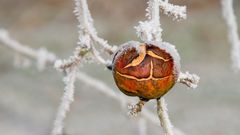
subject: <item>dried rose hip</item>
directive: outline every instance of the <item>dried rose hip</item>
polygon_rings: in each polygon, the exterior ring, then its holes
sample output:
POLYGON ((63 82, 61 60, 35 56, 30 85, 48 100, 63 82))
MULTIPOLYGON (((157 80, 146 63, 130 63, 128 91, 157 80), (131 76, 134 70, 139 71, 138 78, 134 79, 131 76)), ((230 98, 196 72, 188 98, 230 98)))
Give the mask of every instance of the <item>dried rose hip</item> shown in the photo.
MULTIPOLYGON (((150 44, 134 42, 129 42, 129 43, 122 45, 115 55, 113 59, 113 74, 116 84, 121 91, 127 95, 140 97, 140 99, 147 101, 151 99, 157 99, 165 94, 172 88, 176 81, 178 77, 179 69, 176 65, 176 61, 170 53, 172 52, 163 47, 161 49, 161 45, 156 45, 160 43, 148 43, 150 44)), ((175 50, 171 51, 176 53, 175 50)))

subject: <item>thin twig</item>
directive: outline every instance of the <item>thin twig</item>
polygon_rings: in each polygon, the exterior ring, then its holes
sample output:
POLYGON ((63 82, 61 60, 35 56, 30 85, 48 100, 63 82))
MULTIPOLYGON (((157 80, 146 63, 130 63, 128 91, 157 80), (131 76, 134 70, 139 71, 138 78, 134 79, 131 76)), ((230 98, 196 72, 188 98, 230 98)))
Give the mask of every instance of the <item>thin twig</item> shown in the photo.
POLYGON ((180 72, 180 74, 178 78, 178 82, 184 84, 190 88, 191 88, 195 89, 198 85, 200 78, 200 77, 194 74, 190 74, 189 72, 184 73, 180 72))
POLYGON ((110 65, 109 64, 107 60, 106 60, 101 56, 99 51, 95 49, 94 44, 97 44, 104 48, 105 52, 107 52, 111 55, 112 54, 116 51, 117 47, 115 46, 111 46, 103 39, 97 36, 97 32, 93 24, 93 20, 89 11, 87 1, 85 0, 74 0, 76 6, 74 12, 78 21, 79 21, 79 39, 78 46, 75 48, 74 55, 69 57, 68 59, 60 60, 56 61, 55 67, 59 70, 63 71, 74 66, 79 65, 82 60, 87 54, 92 53, 96 58, 99 62, 106 66, 110 65))
POLYGON ((157 0, 149 0, 148 3, 148 8, 145 10, 147 11, 146 15, 148 18, 148 20, 141 22, 143 21, 140 21, 138 26, 135 27, 135 28, 137 32, 138 37, 140 37, 142 41, 147 42, 156 41, 160 41, 161 43, 162 39, 161 37, 162 35, 162 30, 160 26, 160 22, 159 7, 159 1, 157 0))
POLYGON ((186 11, 186 6, 182 6, 174 5, 169 3, 168 0, 162 1, 163 0, 158 0, 160 4, 160 7, 164 14, 171 16, 173 16, 173 19, 176 20, 186 19, 187 18, 186 11))
POLYGON ((161 100, 157 100, 157 111, 160 121, 161 125, 163 128, 165 135, 173 135, 173 132, 172 127, 173 127, 171 123, 168 115, 167 110, 166 104, 164 98, 159 99, 161 100))
POLYGON ((76 73, 77 69, 75 68, 76 69, 71 69, 71 71, 66 75, 68 76, 64 77, 64 81, 65 85, 64 92, 61 103, 58 109, 52 132, 52 135, 61 135, 63 134, 64 120, 66 116, 66 114, 70 109, 70 105, 74 100, 74 83, 76 79, 76 73))
POLYGON ((173 16, 174 20, 186 19, 186 6, 179 6, 168 3, 168 0, 149 0, 148 3, 148 8, 146 9, 147 13, 146 15, 148 18, 148 20, 144 21, 140 21, 138 26, 135 27, 138 37, 140 37, 142 41, 147 42, 157 41, 158 42, 162 42, 162 31, 163 31, 161 27, 160 20, 159 9, 160 7, 164 14, 173 16))
POLYGON ((45 48, 41 48, 37 50, 35 50, 31 48, 26 45, 23 45, 19 43, 19 42, 15 40, 10 37, 8 32, 6 30, 2 29, 0 29, 0 42, 4 43, 2 44, 9 48, 15 50, 15 51, 24 55, 26 55, 37 60, 37 65, 39 70, 43 70, 43 69, 47 62, 48 63, 53 63, 56 59, 56 58, 55 54, 48 52, 45 48))
MULTIPOLYGON (((81 33, 84 31, 84 34, 88 34, 90 36, 91 40, 95 42, 104 48, 109 54, 113 54, 115 52, 116 48, 115 46, 112 46, 107 43, 107 41, 99 37, 98 38, 97 32, 93 24, 93 20, 90 12, 88 8, 88 5, 86 0, 75 0, 75 3, 76 7, 74 11, 80 24, 79 26, 80 30, 79 32, 80 34, 79 36, 81 36, 81 33)), ((80 39, 82 38, 80 37, 79 37, 80 39)))

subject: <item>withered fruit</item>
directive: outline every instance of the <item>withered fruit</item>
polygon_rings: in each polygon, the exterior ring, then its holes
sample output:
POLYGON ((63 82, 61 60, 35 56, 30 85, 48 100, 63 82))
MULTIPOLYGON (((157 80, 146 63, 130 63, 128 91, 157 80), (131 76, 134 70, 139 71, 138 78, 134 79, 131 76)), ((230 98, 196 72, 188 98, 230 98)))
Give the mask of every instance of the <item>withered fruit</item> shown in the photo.
POLYGON ((129 42, 129 43, 122 45, 119 50, 115 54, 113 60, 113 74, 115 82, 119 89, 125 94, 129 96, 137 96, 142 100, 147 101, 151 99, 158 99, 168 92, 174 85, 178 77, 179 72, 175 61, 173 56, 168 52, 166 48, 160 46, 159 43, 147 43, 129 42))

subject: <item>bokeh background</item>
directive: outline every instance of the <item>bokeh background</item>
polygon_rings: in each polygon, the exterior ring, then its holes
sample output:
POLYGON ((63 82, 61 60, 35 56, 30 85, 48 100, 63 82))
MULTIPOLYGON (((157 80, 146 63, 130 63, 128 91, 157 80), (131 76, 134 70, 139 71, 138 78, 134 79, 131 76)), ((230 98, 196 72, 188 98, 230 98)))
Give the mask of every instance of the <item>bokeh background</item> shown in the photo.
MULTIPOLYGON (((227 31, 226 26, 221 14, 220 0, 187 0, 183 1, 177 0, 170 1, 182 5, 187 5, 188 11, 188 19, 180 22, 176 22, 164 15, 161 16, 161 20, 163 29, 163 39, 175 45, 181 56, 182 70, 192 72, 198 74, 201 78, 199 86, 196 90, 190 90, 180 84, 177 85, 165 96, 168 104, 170 118, 174 126, 180 129, 189 135, 240 135, 240 73, 236 74, 231 70, 230 49, 227 39, 227 31)), ((34 64, 28 69, 14 68, 13 64, 15 52, 3 46, 0 46, 0 135, 48 135, 51 129, 64 87, 62 80, 62 75, 53 69, 53 67, 48 67, 44 72, 39 72, 34 64)), ((73 0, 43 0, 39 1, 31 0, 0 0, 0 27, 8 30, 14 38, 25 44, 34 48, 45 47, 62 58, 68 57, 76 45, 78 37, 76 24, 79 24, 72 13, 74 6, 73 0)), ((66 119, 65 127, 65 132, 69 135, 138 135, 137 122, 129 119, 118 103, 100 92, 96 92, 92 87, 78 81, 76 85, 75 102, 71 105, 71 110, 66 119)), ((121 44, 130 40, 138 40, 133 27, 137 25, 139 20, 144 20, 145 16, 146 0, 89 0, 89 5, 98 31, 100 36, 108 40, 112 44, 121 44)), ((94 63, 85 63, 81 70, 96 78, 101 79, 115 90, 117 90, 110 72, 101 65, 94 63)), ((159 127, 148 122, 148 135, 159 135, 161 131, 159 127)), ((235 11, 238 23, 240 26, 240 0, 235 0, 235 11)), ((149 102, 147 107, 154 112, 155 110, 154 106, 155 102, 149 102)))

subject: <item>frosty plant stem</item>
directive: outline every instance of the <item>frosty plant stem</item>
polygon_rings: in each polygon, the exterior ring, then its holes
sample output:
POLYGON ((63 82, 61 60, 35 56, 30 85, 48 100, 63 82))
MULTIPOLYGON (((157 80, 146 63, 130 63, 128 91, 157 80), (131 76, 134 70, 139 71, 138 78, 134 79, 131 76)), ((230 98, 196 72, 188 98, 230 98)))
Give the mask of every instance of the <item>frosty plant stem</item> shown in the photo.
POLYGON ((238 33, 238 28, 236 18, 234 13, 233 4, 233 0, 221 0, 222 8, 223 17, 226 22, 228 29, 228 36, 230 44, 231 44, 232 50, 231 52, 232 66, 235 71, 240 71, 240 41, 238 33))
POLYGON ((58 109, 58 111, 56 115, 56 118, 54 123, 54 127, 52 131, 52 135, 61 135, 62 133, 63 128, 64 124, 64 120, 66 116, 67 111, 71 110, 70 109, 70 105, 74 100, 74 83, 76 79, 76 74, 77 70, 78 69, 74 68, 70 70, 64 78, 63 80, 65 84, 64 92, 61 103, 58 109))
MULTIPOLYGON (((85 84, 89 85, 99 92, 100 92, 112 99, 118 101, 120 105, 125 107, 130 102, 134 102, 131 100, 126 98, 126 97, 119 93, 115 92, 117 90, 114 90, 103 82, 84 73, 80 71, 77 71, 76 76, 72 76, 75 74, 70 74, 64 78, 65 84, 67 80, 72 80, 71 83, 66 86, 66 88, 70 88, 68 92, 63 95, 62 100, 69 99, 73 99, 72 95, 74 91, 72 90, 75 90, 71 88, 73 83, 75 77, 77 79, 85 84)), ((25 45, 23 45, 11 37, 9 35, 7 31, 2 29, 0 29, 0 41, 4 44, 0 44, 5 46, 16 52, 19 52, 19 54, 26 56, 29 58, 33 59, 34 61, 38 61, 38 55, 34 55, 39 53, 37 49, 35 49, 31 48, 25 45), (13 42, 8 42, 10 41, 15 41, 13 42)), ((156 116, 151 112, 148 110, 143 108, 141 117, 139 121, 139 134, 143 135, 146 134, 147 127, 146 126, 146 122, 148 121, 154 124, 158 125, 159 123, 156 116)), ((54 123, 54 128, 52 132, 55 134, 61 132, 62 132, 63 125, 61 125, 65 116, 64 115, 68 108, 69 107, 64 106, 63 102, 62 101, 62 105, 59 106, 59 110, 60 110, 57 114, 57 119, 54 123), (66 110, 65 112, 61 110, 65 110, 66 110)), ((45 61, 53 66, 54 62, 57 58, 55 54, 51 52, 47 51, 46 55, 47 57, 47 61, 45 61), (55 56, 54 58, 51 56, 55 56)), ((180 130, 176 128, 174 128, 174 132, 179 135, 184 135, 184 133, 180 130)), ((73 100, 68 100, 69 103, 73 100)), ((73 73, 76 72, 74 69, 73 73)))
POLYGON ((157 100, 157 111, 158 115, 161 125, 162 126, 164 131, 166 135, 173 135, 172 126, 172 125, 169 119, 169 116, 168 116, 166 104, 164 98, 160 98, 162 99, 157 100))
POLYGON ((9 34, 6 30, 2 29, 0 29, 0 41, 4 44, 2 45, 7 45, 5 46, 12 49, 16 52, 29 56, 32 58, 38 59, 37 60, 37 66, 39 70, 43 70, 47 63, 51 63, 55 61, 56 59, 56 58, 55 54, 48 52, 45 48, 41 48, 37 50, 33 50, 33 49, 25 45, 21 45, 20 43, 15 40, 11 38, 10 38, 9 34))
POLYGON ((102 39, 103 38, 98 37, 97 32, 93 24, 93 20, 89 10, 88 7, 87 1, 85 0, 74 0, 76 6, 74 12, 79 22, 79 40, 80 40, 79 44, 83 46, 84 45, 85 45, 90 48, 92 47, 94 42, 95 43, 101 46, 105 49, 107 53, 112 54, 113 54, 117 47, 109 45, 106 40, 102 39), (88 42, 84 41, 87 39, 84 37, 87 37, 88 42), (88 43, 91 42, 93 43, 88 43))
MULTIPOLYGON (((161 28, 159 11, 160 7, 162 11, 165 14, 173 16, 174 20, 177 19, 186 19, 186 7, 184 6, 179 6, 173 5, 168 2, 168 0, 149 0, 148 3, 148 8, 146 9, 147 13, 148 20, 147 20, 143 22, 140 21, 138 26, 136 27, 137 33, 141 40, 147 43, 157 42, 158 43, 163 44, 165 49, 169 48, 173 48, 170 50, 174 50, 175 51, 169 53, 174 53, 173 56, 175 56, 175 60, 177 65, 177 69, 178 67, 180 71, 180 63, 177 62, 180 61, 180 57, 177 52, 177 51, 174 46, 169 43, 165 42, 163 42, 162 37, 162 28, 161 28)), ((161 125, 163 128, 166 135, 173 135, 172 126, 168 116, 167 111, 166 105, 164 100, 161 96, 161 100, 157 100, 157 110, 161 125)), ((194 88, 196 88, 197 84, 198 84, 199 78, 197 75, 192 75, 187 72, 186 74, 180 72, 180 74, 177 82, 183 83, 189 87, 194 88)), ((131 109, 134 115, 135 110, 139 110, 139 102, 136 106, 135 104, 135 109, 131 109)))

